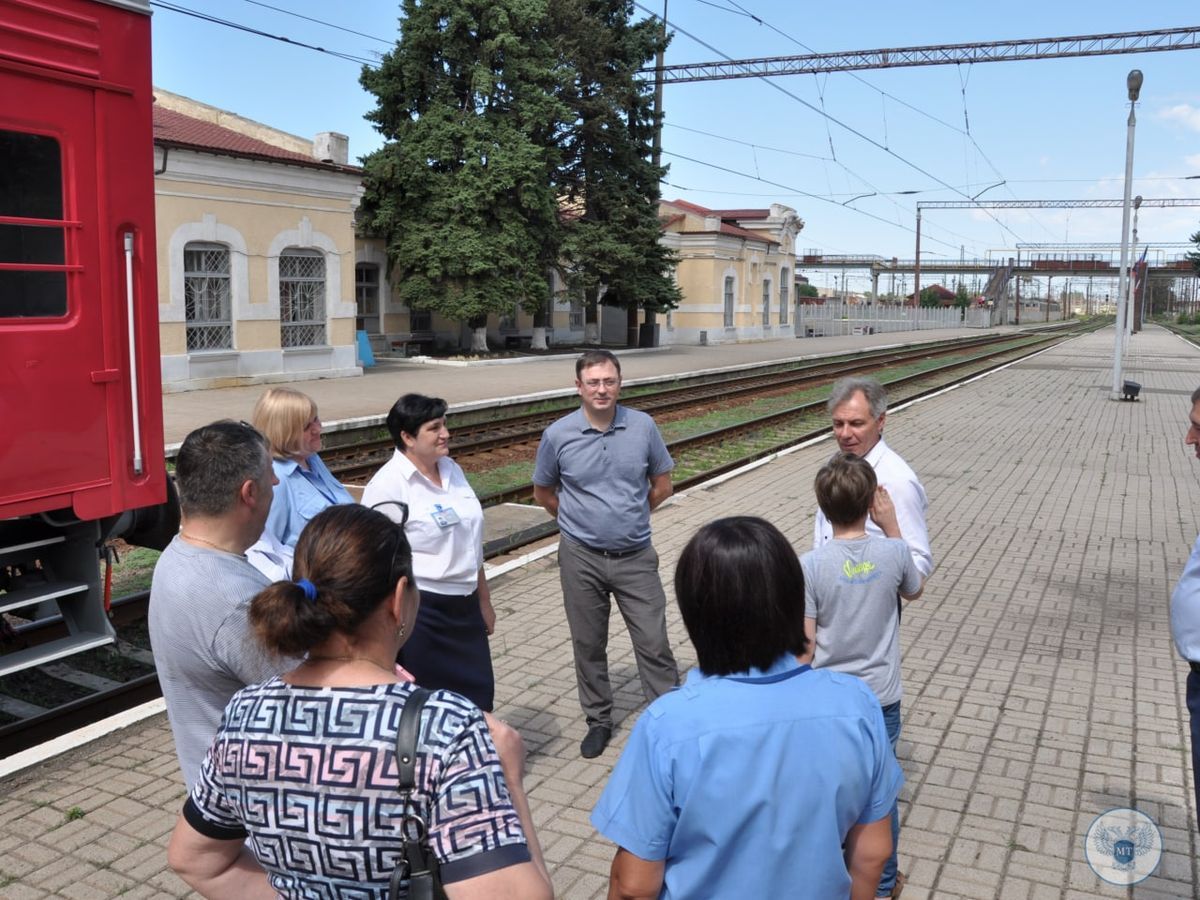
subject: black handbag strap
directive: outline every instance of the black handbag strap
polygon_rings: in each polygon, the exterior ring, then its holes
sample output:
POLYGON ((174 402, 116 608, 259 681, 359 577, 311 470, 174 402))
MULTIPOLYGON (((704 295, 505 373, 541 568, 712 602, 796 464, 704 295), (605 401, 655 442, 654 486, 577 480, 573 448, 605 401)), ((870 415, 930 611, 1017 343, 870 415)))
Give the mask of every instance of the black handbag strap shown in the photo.
POLYGON ((427 689, 415 688, 405 702, 397 729, 396 740, 396 759, 399 781, 398 786, 403 802, 402 823, 413 822, 417 827, 418 833, 416 841, 409 840, 402 832, 401 861, 394 869, 390 880, 388 897, 392 900, 398 900, 401 883, 407 878, 408 882, 407 900, 439 900, 445 896, 437 876, 437 861, 427 844, 428 826, 417 810, 409 810, 410 798, 416 786, 416 763, 421 713, 430 694, 427 689))
POLYGON ((396 756, 399 778, 399 791, 406 795, 415 788, 415 772, 421 713, 430 694, 428 690, 416 687, 405 702, 396 734, 396 756))

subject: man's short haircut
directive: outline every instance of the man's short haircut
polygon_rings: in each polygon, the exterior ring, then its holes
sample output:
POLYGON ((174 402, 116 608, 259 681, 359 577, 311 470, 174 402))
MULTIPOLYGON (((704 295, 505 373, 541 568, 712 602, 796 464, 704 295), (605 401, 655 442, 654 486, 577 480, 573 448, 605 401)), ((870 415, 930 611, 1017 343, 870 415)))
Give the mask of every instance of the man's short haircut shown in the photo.
POLYGON ((304 393, 291 388, 280 387, 267 389, 257 401, 252 414, 253 425, 264 435, 269 443, 272 455, 280 460, 306 458, 309 454, 303 449, 302 441, 304 429, 317 414, 317 407, 314 401, 304 393))
POLYGON ((221 420, 197 429, 188 434, 181 446, 175 459, 175 475, 183 514, 189 516, 220 516, 234 508, 242 485, 247 481, 262 481, 270 468, 268 445, 264 436, 249 424, 230 420, 221 420))
POLYGON ((700 670, 709 675, 727 675, 753 668, 766 669, 784 654, 802 655, 808 646, 804 633, 804 580, 797 554, 777 528, 759 517, 738 516, 716 520, 702 527, 689 541, 678 560, 674 580, 676 597, 686 629, 697 653, 700 670))
POLYGON ((409 393, 400 397, 389 411, 387 418, 387 427, 397 449, 405 451, 405 445, 401 435, 405 433, 412 437, 416 437, 422 425, 428 422, 445 416, 448 406, 445 400, 414 393, 409 393))
POLYGON ((834 383, 827 406, 828 413, 832 414, 836 408, 852 398, 854 394, 860 391, 864 394, 873 418, 877 418, 887 412, 887 398, 886 391, 880 383, 873 378, 851 377, 845 377, 834 383))
POLYGON ((614 366, 619 377, 622 371, 618 357, 610 351, 601 349, 586 350, 577 360, 575 367, 577 381, 581 379, 583 370, 590 367, 610 363, 614 366))
POLYGON ((1193 405, 1200 402, 1200 386, 1191 394, 1191 401, 1193 405))
POLYGON ((818 471, 814 481, 814 489, 819 507, 829 521, 837 526, 849 526, 865 518, 868 514, 876 488, 877 480, 873 467, 864 459, 848 452, 839 452, 818 471))

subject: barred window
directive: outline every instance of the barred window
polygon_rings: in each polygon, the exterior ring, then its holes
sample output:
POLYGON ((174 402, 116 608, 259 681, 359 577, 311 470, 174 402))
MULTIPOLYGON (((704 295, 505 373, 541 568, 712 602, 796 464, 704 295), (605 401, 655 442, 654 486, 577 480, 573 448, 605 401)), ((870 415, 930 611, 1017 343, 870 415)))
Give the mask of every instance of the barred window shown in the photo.
POLYGON ((790 273, 789 268, 782 268, 781 273, 779 303, 779 324, 784 325, 788 324, 789 312, 789 288, 788 284, 790 273))
POLYGON ((575 289, 570 292, 569 299, 568 325, 571 330, 582 330, 585 326, 585 320, 584 299, 582 289, 575 289))
POLYGON ((724 326, 728 328, 734 326, 734 279, 731 275, 724 278, 724 326))
POLYGON ((771 281, 764 279, 762 285, 762 300, 761 323, 765 328, 770 325, 771 286, 771 281))
POLYGON ((192 242, 184 247, 184 290, 187 351, 192 352, 212 350, 232 349, 230 250, 222 245, 192 242))
POLYGON ((325 283, 325 257, 318 251, 293 249, 281 253, 279 259, 279 272, 281 344, 284 348, 294 347, 321 346, 326 344, 325 283))
POLYGON ((356 279, 356 298, 357 314, 356 329, 371 334, 380 334, 380 308, 379 304, 380 270, 379 265, 367 264, 358 264, 355 269, 356 279))
POLYGON ((410 332, 432 332, 432 315, 431 311, 417 310, 410 311, 410 332))
POLYGON ((79 270, 75 241, 67 241, 67 230, 78 231, 79 225, 64 219, 62 151, 58 141, 52 137, 0 129, 0 319, 58 317, 66 316, 68 308, 67 271, 79 270))

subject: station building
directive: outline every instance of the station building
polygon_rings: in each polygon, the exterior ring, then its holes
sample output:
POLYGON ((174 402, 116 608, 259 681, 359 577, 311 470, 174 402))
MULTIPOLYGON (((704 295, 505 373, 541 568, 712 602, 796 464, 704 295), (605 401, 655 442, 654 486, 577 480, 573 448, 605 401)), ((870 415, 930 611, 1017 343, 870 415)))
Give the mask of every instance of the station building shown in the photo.
MULTIPOLYGON (((399 304, 391 288, 383 241, 357 229, 356 215, 363 192, 361 168, 350 164, 347 137, 328 131, 308 140, 157 88, 154 121, 159 313, 163 387, 169 391, 361 374, 357 332, 363 332, 374 355, 402 355, 469 344, 466 324, 399 304)), ((679 256, 674 276, 683 294, 682 304, 659 322, 659 344, 701 344, 777 337, 794 334, 795 239, 804 224, 792 208, 775 203, 764 209, 713 210, 679 199, 661 202, 662 241, 679 256)), ((579 344, 586 338, 583 298, 566 289, 561 272, 550 272, 553 299, 545 335, 549 344, 579 344)), ((533 320, 514 297, 512 312, 490 317, 487 334, 492 347, 528 345, 533 337, 533 320)), ((626 342, 627 311, 604 305, 602 294, 598 338, 606 344, 626 342)))
POLYGON ((709 209, 682 199, 660 202, 660 219, 663 224, 663 243, 676 252, 678 260, 675 276, 683 297, 681 305, 668 316, 664 343, 691 344, 751 340, 794 335, 794 275, 796 264, 795 239, 805 224, 794 209, 777 203, 765 209, 709 209))

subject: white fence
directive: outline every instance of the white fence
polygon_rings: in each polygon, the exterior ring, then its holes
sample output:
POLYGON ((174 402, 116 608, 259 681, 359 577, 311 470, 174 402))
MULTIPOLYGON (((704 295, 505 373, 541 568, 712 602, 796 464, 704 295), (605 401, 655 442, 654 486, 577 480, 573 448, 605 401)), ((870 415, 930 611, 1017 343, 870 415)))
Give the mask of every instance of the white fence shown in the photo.
POLYGON ((872 304, 850 304, 828 301, 824 304, 797 304, 796 335, 803 337, 837 336, 948 328, 986 328, 991 326, 991 310, 975 308, 966 310, 965 317, 958 307, 919 308, 872 304))

